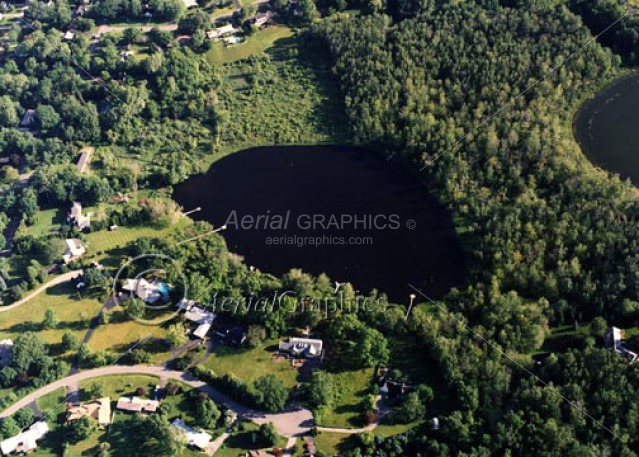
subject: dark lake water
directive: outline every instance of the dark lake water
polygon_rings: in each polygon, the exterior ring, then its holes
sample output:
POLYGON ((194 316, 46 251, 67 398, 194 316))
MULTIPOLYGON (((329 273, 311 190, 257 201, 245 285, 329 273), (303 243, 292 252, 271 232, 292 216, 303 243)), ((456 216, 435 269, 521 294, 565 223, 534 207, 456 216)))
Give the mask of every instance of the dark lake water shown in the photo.
POLYGON ((635 185, 639 185, 639 74, 635 74, 619 79, 585 103, 576 116, 574 126, 575 135, 585 154, 593 163, 611 172, 619 174, 623 178, 630 178, 635 185))
POLYGON ((464 256, 448 213, 426 190, 416 177, 393 163, 381 160, 372 153, 348 147, 261 147, 238 152, 215 163, 206 174, 195 176, 175 188, 174 198, 187 211, 199 206, 203 210, 192 215, 195 219, 206 220, 218 228, 234 216, 239 226, 243 217, 261 217, 257 229, 255 220, 243 228, 234 226, 234 219, 223 234, 230 250, 244 256, 246 263, 266 272, 280 275, 296 267, 313 274, 327 273, 333 281, 350 282, 364 294, 374 288, 386 293, 396 302, 405 303, 410 293, 409 283, 424 289, 425 294, 439 297, 453 286, 462 284, 466 274, 464 256), (309 245, 308 237, 316 237, 324 243, 319 246, 309 245), (274 244, 275 239, 294 244, 274 244))

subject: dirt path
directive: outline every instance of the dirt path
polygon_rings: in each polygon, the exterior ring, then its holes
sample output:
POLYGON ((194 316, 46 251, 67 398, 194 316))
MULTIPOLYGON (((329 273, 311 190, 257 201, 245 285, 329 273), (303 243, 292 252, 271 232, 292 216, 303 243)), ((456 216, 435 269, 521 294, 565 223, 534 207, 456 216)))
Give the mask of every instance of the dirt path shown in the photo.
POLYGON ((78 275, 82 273, 82 270, 74 270, 67 273, 62 274, 54 278, 48 282, 44 284, 37 289, 33 291, 28 295, 20 300, 10 305, 0 307, 0 313, 8 311, 18 307, 26 303, 31 299, 44 291, 49 288, 60 284, 68 281, 72 279, 78 275))

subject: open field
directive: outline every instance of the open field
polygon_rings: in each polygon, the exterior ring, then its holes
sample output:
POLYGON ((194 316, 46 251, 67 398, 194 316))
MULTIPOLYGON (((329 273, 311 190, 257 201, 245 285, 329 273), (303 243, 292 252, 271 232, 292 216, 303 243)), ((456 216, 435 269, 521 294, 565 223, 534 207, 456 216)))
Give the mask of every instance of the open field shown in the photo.
POLYGON ((103 304, 97 297, 84 292, 79 292, 68 283, 64 283, 50 288, 18 307, 0 314, 0 338, 15 338, 26 331, 36 331, 49 344, 59 344, 64 333, 69 331, 81 341, 89 325, 90 319, 97 315, 103 304), (49 308, 54 310, 59 323, 57 329, 43 330, 41 326, 45 313, 49 308))
POLYGON ((277 350, 277 340, 270 340, 260 347, 254 349, 229 347, 225 345, 218 346, 210 357, 201 365, 219 375, 228 374, 249 383, 266 374, 273 374, 284 383, 287 388, 293 388, 296 384, 297 371, 291 367, 288 360, 274 361, 271 357, 277 350))
POLYGON ((290 29, 277 26, 262 31, 248 38, 248 42, 225 49, 229 54, 216 54, 215 46, 207 57, 214 63, 231 62, 221 66, 220 73, 223 83, 215 95, 218 100, 219 112, 223 120, 215 139, 215 150, 221 152, 262 145, 347 143, 350 138, 347 132, 347 122, 342 116, 343 108, 336 84, 333 80, 327 64, 316 44, 305 42, 300 37, 292 36, 290 29), (253 58, 234 61, 249 56, 253 58), (268 45, 262 53, 262 47, 268 45))
POLYGON ((63 210, 58 208, 50 209, 38 211, 36 214, 36 223, 32 226, 28 227, 27 234, 37 237, 47 235, 58 229, 64 220, 65 215, 63 210))
POLYGON ((212 47, 206 54, 206 58, 208 62, 214 65, 219 65, 247 58, 254 55, 258 55, 274 45, 277 40, 293 36, 293 31, 289 28, 283 25, 277 25, 261 30, 246 38, 246 42, 241 43, 229 46, 225 46, 222 41, 213 43, 212 47))
POLYGON ((112 322, 106 325, 101 325, 96 328, 88 345, 95 352, 103 350, 119 355, 124 353, 137 342, 144 339, 142 343, 136 346, 137 349, 143 349, 151 354, 151 364, 159 364, 164 362, 168 359, 170 355, 168 346, 162 340, 166 335, 166 325, 161 327, 144 325, 135 321, 130 320, 123 322, 112 322))

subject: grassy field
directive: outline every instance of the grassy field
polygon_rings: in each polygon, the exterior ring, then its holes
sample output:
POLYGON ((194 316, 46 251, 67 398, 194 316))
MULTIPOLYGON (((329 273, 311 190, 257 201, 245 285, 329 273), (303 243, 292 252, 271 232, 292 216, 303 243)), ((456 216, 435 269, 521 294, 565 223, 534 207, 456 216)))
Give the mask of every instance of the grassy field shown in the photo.
POLYGON ((328 455, 335 455, 344 450, 343 445, 344 441, 348 439, 351 435, 341 433, 323 432, 319 432, 317 436, 313 438, 317 450, 321 451, 328 455))
POLYGON ((341 390, 341 396, 338 402, 340 404, 332 410, 327 410, 319 420, 319 425, 330 427, 339 427, 348 428, 361 426, 360 415, 361 410, 360 404, 368 393, 371 383, 373 373, 373 369, 360 369, 362 370, 347 371, 336 374, 337 378, 337 385, 339 385, 341 390))
POLYGON ((96 384, 100 386, 104 395, 110 397, 112 401, 116 401, 119 397, 124 396, 133 395, 138 387, 144 387, 150 393, 159 382, 159 378, 155 376, 143 375, 114 375, 112 376, 103 376, 83 383, 79 386, 81 392, 86 392, 96 384))
POLYGON ((253 55, 257 55, 274 46, 275 42, 280 39, 291 37, 294 33, 291 29, 283 25, 279 25, 266 28, 248 37, 246 42, 226 47, 222 41, 213 43, 212 48, 206 54, 206 58, 208 62, 214 65, 220 65, 247 58, 253 55))
POLYGON ((126 226, 120 227, 115 231, 99 231, 87 234, 89 254, 98 259, 105 258, 109 251, 123 248, 130 243, 142 237, 162 237, 166 236, 176 229, 191 224, 190 219, 186 218, 182 218, 177 224, 162 229, 152 226, 126 226))
POLYGON ((259 377, 265 374, 273 374, 284 383, 287 388, 293 388, 296 384, 297 371, 290 366, 289 362, 285 360, 279 361, 272 360, 271 355, 277 352, 277 339, 266 342, 263 346, 253 349, 239 348, 235 348, 224 345, 218 346, 213 353, 203 364, 204 367, 211 370, 218 375, 227 374, 234 376, 248 383, 252 382, 259 377))
POLYGON ((164 362, 169 358, 170 354, 169 349, 162 340, 166 335, 166 326, 161 327, 144 325, 134 321, 126 321, 97 326, 88 344, 91 349, 96 352, 101 350, 105 350, 117 354, 122 354, 135 343, 140 340, 145 340, 135 348, 143 349, 151 354, 151 364, 159 364, 164 362))
POLYGON ((28 227, 27 234, 37 237, 47 235, 58 229, 64 220, 65 215, 63 209, 49 209, 36 212, 36 223, 32 226, 28 227))
POLYGON ((217 92, 218 110, 223 121, 215 139, 216 151, 235 150, 252 146, 286 144, 306 144, 347 143, 350 138, 347 131, 347 123, 343 116, 344 111, 336 85, 332 78, 327 61, 322 55, 322 51, 292 35, 290 30, 282 27, 273 27, 248 38, 249 42, 228 48, 226 54, 218 54, 222 50, 214 48, 207 57, 214 63, 231 62, 221 66, 219 70, 223 83, 217 92), (233 61, 251 55, 252 59, 233 61))
POLYGON ((96 315, 102 307, 102 303, 97 297, 79 293, 68 282, 49 288, 26 303, 9 311, 0 313, 0 338, 14 338, 26 331, 36 331, 49 344, 56 344, 61 342, 62 336, 65 332, 71 332, 81 341, 89 325, 89 320, 96 315), (41 330, 41 324, 44 319, 45 311, 50 308, 54 310, 59 321, 58 328, 50 330, 41 330))

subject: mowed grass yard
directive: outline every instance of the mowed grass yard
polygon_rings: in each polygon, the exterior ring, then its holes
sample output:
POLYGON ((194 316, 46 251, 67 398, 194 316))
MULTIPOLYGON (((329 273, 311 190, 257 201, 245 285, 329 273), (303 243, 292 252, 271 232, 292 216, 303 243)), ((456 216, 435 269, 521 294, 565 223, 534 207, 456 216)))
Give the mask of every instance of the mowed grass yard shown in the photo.
POLYGON ((297 371, 291 367, 290 362, 284 359, 277 361, 273 360, 272 354, 277 353, 278 340, 270 340, 261 346, 253 349, 243 348, 236 348, 225 345, 220 345, 216 347, 212 355, 203 362, 202 366, 212 371, 217 375, 228 374, 249 383, 266 374, 274 374, 288 388, 293 388, 297 383, 297 371))
POLYGON ((19 335, 27 331, 35 331, 49 344, 59 344, 64 333, 69 332, 73 334, 81 341, 89 326, 90 319, 97 315, 103 304, 96 295, 91 295, 86 292, 79 292, 69 283, 63 283, 47 289, 20 306, 11 310, 0 313, 0 339, 7 338, 15 339, 19 335), (53 309, 59 322, 57 329, 42 330, 42 323, 47 309, 53 309))
POLYGON ((290 28, 283 25, 275 25, 259 31, 247 37, 245 42, 229 46, 225 46, 222 41, 214 42, 212 47, 206 54, 206 60, 213 65, 219 65, 247 58, 261 53, 273 46, 276 40, 293 36, 293 32, 290 28))
POLYGON ((101 325, 96 328, 88 344, 92 351, 97 352, 103 350, 119 355, 124 353, 136 343, 142 341, 140 344, 136 345, 136 349, 142 349, 150 353, 151 357, 150 365, 160 364, 165 362, 170 356, 170 351, 168 346, 164 340, 167 334, 166 328, 171 324, 168 322, 161 327, 142 324, 133 320, 121 322, 111 322, 105 325, 101 325))

